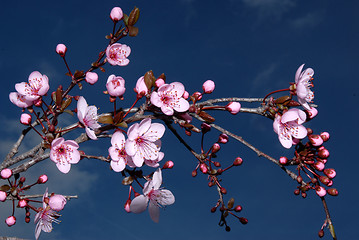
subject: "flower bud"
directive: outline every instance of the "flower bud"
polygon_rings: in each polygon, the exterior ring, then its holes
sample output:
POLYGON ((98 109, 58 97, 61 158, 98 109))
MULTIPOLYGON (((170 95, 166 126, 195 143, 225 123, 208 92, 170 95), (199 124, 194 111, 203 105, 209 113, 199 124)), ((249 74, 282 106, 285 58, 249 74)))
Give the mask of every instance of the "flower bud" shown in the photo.
POLYGON ((227 104, 225 108, 226 108, 226 110, 230 112, 230 113, 234 115, 238 113, 239 112, 241 108, 241 104, 238 102, 231 102, 227 104))
POLYGON ((24 113, 22 113, 20 119, 20 123, 24 124, 25 125, 30 125, 31 123, 32 118, 30 114, 24 113))
POLYGON ((87 72, 86 74, 85 81, 90 84, 92 85, 95 84, 98 80, 98 74, 94 72, 87 72))
POLYGON ((321 197, 325 196, 326 194, 326 190, 321 186, 317 186, 315 189, 317 195, 321 197))
POLYGON ((192 177, 198 176, 197 175, 197 170, 193 170, 192 173, 192 177))
POLYGON ((313 167, 317 170, 319 171, 323 171, 323 170, 325 166, 323 162, 319 161, 315 163, 314 163, 313 167))
POLYGON ((2 170, 1 170, 0 174, 3 179, 7 179, 11 177, 12 175, 12 170, 7 168, 6 168, 2 170))
POLYGON ((230 232, 231 228, 228 226, 226 226, 225 229, 225 231, 230 232))
POLYGON ((137 80, 135 88, 135 92, 137 93, 137 97, 142 97, 148 93, 148 89, 146 85, 144 80, 144 76, 141 77, 137 80))
POLYGON ((321 239, 324 235, 324 231, 322 229, 318 232, 318 235, 321 239))
POLYGON ((314 146, 321 146, 323 143, 323 139, 318 135, 309 135, 308 137, 310 141, 310 143, 314 146))
POLYGON ((27 206, 27 201, 23 199, 22 199, 18 202, 18 206, 21 208, 23 208, 27 206))
POLYGON ((27 180, 26 179, 25 177, 21 177, 19 180, 19 183, 23 183, 27 180))
POLYGON ((212 153, 217 153, 220 149, 221 148, 219 144, 218 143, 214 143, 212 147, 212 153))
POLYGON ((6 200, 7 194, 6 192, 0 190, 0 201, 3 202, 6 200))
POLYGON ((306 192, 302 192, 301 194, 302 198, 306 198, 307 197, 307 193, 306 192))
POLYGON ((42 103, 42 99, 40 97, 38 100, 37 98, 34 102, 34 105, 37 107, 41 107, 42 103))
POLYGON ((320 136, 323 140, 325 142, 329 140, 330 136, 331 135, 327 132, 322 132, 320 135, 320 136))
POLYGON ((218 141, 220 143, 224 144, 228 142, 228 135, 227 135, 223 133, 221 134, 220 135, 218 141))
POLYGON ((128 199, 125 204, 124 207, 125 211, 129 213, 131 212, 130 207, 131 201, 132 200, 128 199))
POLYGON ((126 89, 125 86, 125 81, 122 77, 118 76, 116 76, 113 74, 109 76, 106 84, 106 88, 109 94, 114 97, 120 97, 124 94, 126 89))
POLYGON ((238 157, 234 160, 233 164, 234 166, 238 166, 242 164, 243 162, 242 158, 240 157, 238 157))
POLYGON ((169 169, 173 168, 174 164, 173 161, 168 161, 163 165, 162 169, 169 169))
POLYGON ((316 108, 312 107, 311 108, 310 110, 307 110, 308 115, 310 119, 314 118, 318 113, 318 110, 316 108))
POLYGON ((216 166, 214 167, 221 167, 221 164, 218 162, 214 162, 212 163, 216 166))
POLYGON ((323 159, 325 159, 329 157, 329 151, 328 150, 324 148, 325 149, 323 149, 318 152, 318 156, 323 159))
POLYGON ((222 194, 226 194, 227 192, 227 191, 223 186, 222 188, 221 186, 220 191, 222 194))
POLYGON ((331 179, 333 179, 336 175, 336 171, 334 169, 330 168, 326 169, 324 169, 324 174, 330 178, 331 179))
POLYGON ((203 99, 202 98, 202 94, 200 92, 196 92, 193 94, 193 98, 194 97, 196 101, 199 100, 203 99))
POLYGON ((31 219, 29 218, 31 217, 25 217, 25 222, 28 223, 29 223, 31 219))
POLYGON ((297 176, 297 179, 296 179, 298 183, 300 183, 304 180, 303 179, 301 176, 297 176))
POLYGON ((239 205, 237 205, 234 209, 235 212, 240 212, 242 209, 243 208, 239 205))
POLYGON ((206 174, 208 172, 208 168, 207 168, 206 164, 202 163, 201 165, 200 163, 200 169, 202 173, 206 174))
POLYGON ((240 217, 239 220, 242 224, 247 224, 248 222, 248 220, 246 218, 242 217, 240 217))
POLYGON ((38 179, 37 183, 40 184, 46 183, 48 179, 47 175, 43 174, 45 175, 41 175, 38 179))
POLYGON ((158 78, 155 82, 156 87, 158 88, 164 84, 165 84, 165 82, 162 78, 158 78))
POLYGON ((211 80, 207 80, 207 81, 203 83, 202 88, 204 92, 204 93, 209 94, 213 92, 215 88, 215 83, 211 80))
POLYGON ((184 99, 188 99, 189 95, 190 94, 186 91, 185 90, 182 96, 184 99))
POLYGON ((67 47, 63 44, 58 44, 56 48, 56 52, 62 57, 64 57, 66 53, 67 49, 67 47))
POLYGON ((6 223, 9 227, 15 224, 16 222, 16 218, 13 216, 9 216, 5 221, 6 223))
POLYGON ((326 176, 320 176, 319 179, 323 184, 328 185, 328 182, 329 184, 331 180, 326 176))
POLYGON ((113 22, 117 22, 123 18, 123 12, 121 8, 119 7, 115 7, 111 10, 110 14, 110 18, 111 18, 113 22))
POLYGON ((211 210, 212 214, 213 213, 216 211, 217 207, 212 207, 211 210))
POLYGON ((300 194, 300 190, 299 189, 295 189, 294 192, 295 195, 299 195, 300 194))
POLYGON ((332 196, 337 196, 338 194, 338 190, 335 188, 331 188, 327 190, 328 194, 332 196))
POLYGON ((49 200, 49 204, 50 208, 56 211, 60 211, 63 210, 64 207, 67 202, 66 198, 62 195, 54 194, 56 195, 51 196, 49 200))
POLYGON ((281 158, 280 156, 279 162, 280 164, 285 165, 288 163, 288 158, 284 156, 282 156, 281 158))
POLYGON ((204 134, 210 131, 211 130, 211 126, 210 125, 206 123, 202 123, 201 125, 202 133, 204 134))

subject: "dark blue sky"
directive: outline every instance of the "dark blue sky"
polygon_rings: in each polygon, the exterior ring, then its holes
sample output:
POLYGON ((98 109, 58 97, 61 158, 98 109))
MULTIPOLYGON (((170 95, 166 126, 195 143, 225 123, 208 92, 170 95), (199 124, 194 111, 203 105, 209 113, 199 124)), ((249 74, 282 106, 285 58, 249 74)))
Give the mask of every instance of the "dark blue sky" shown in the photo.
MULTIPOLYGON (((96 104, 100 113, 113 110, 106 104, 108 97, 100 93, 105 89, 105 82, 110 74, 121 75, 126 81, 125 107, 130 104, 134 96, 132 89, 137 79, 152 68, 156 76, 164 72, 168 82, 182 81, 190 93, 200 90, 203 82, 208 79, 216 81, 216 90, 210 97, 262 97, 270 91, 288 87, 294 80, 295 70, 303 63, 314 69, 315 102, 318 106, 319 115, 307 125, 317 132, 328 131, 332 135, 326 146, 331 154, 327 165, 338 170, 333 186, 339 188, 339 197, 327 197, 338 239, 356 239, 359 192, 355 186, 358 164, 355 141, 358 135, 358 81, 357 77, 359 32, 358 3, 354 1, 243 0, 205 1, 196 0, 160 1, 62 1, 54 5, 53 1, 23 1, 3 2, 0 10, 1 30, 0 48, 1 102, 0 152, 3 159, 20 132, 18 121, 21 111, 8 100, 8 93, 14 90, 15 83, 26 81, 31 72, 37 70, 49 77, 51 91, 55 90, 58 84, 66 85, 69 80, 65 75, 66 69, 61 58, 53 51, 59 42, 68 46, 67 58, 72 70, 86 70, 108 43, 104 36, 113 30, 109 16, 112 7, 119 6, 128 14, 135 5, 140 8, 139 35, 135 38, 126 38, 120 42, 131 46, 130 64, 125 67, 107 67, 105 73, 98 72, 100 79, 95 86, 85 86, 83 91, 75 90, 73 94, 84 95, 90 105, 96 104)), ((325 217, 319 198, 312 191, 305 200, 292 194, 297 185, 277 167, 231 140, 221 151, 218 159, 225 165, 240 155, 244 160, 243 166, 228 172, 223 178, 223 183, 243 209, 240 215, 249 218, 249 223, 244 227, 233 218, 228 220, 232 230, 229 234, 217 225, 220 216, 209 211, 218 198, 215 189, 209 189, 204 176, 190 177, 197 162, 167 130, 162 145, 166 160, 174 160, 174 170, 163 172, 164 186, 172 191, 176 198, 176 203, 162 211, 159 224, 152 223, 147 212, 140 215, 128 214, 122 209, 129 189, 121 185, 121 176, 109 170, 107 165, 94 160, 84 160, 72 168, 68 175, 61 174, 50 160, 41 163, 25 176, 32 182, 42 173, 50 174, 49 191, 65 194, 79 194, 79 199, 68 203, 62 214, 62 224, 54 226, 52 234, 41 233, 41 239, 169 239, 315 239, 325 217)), ((261 117, 243 114, 232 116, 226 113, 215 113, 219 125, 224 125, 275 158, 285 155, 291 158, 293 150, 283 150, 272 128, 272 122, 261 117)), ((16 226, 9 228, 4 224, 0 224, 0 235, 33 239, 34 224, 24 224, 24 212, 18 210, 16 226)), ((86 152, 106 155, 111 140, 106 139, 101 142, 89 142, 80 147, 86 152)), ((0 203, 0 222, 12 213, 7 204, 0 203)), ((23 149, 31 147, 33 141, 41 140, 35 135, 30 135, 23 149)), ((192 136, 193 145, 198 148, 199 136, 192 136)), ((206 143, 216 140, 217 135, 213 133, 206 143)), ((65 118, 66 123, 72 123, 77 119, 65 118)), ((45 189, 41 186, 33 192, 40 193, 45 189)), ((331 239, 327 230, 324 239, 331 239)))

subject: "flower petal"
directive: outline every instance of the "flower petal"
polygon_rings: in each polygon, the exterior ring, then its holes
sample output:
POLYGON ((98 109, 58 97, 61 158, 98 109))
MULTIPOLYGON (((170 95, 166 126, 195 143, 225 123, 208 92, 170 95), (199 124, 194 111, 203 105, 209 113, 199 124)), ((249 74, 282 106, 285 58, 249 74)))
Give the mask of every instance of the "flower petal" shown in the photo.
POLYGON ((94 131, 95 130, 93 130, 88 127, 86 127, 85 130, 88 137, 93 140, 97 140, 97 137, 94 131))
POLYGON ((65 174, 69 172, 71 167, 71 164, 67 163, 65 163, 57 162, 56 165, 59 170, 63 173, 65 173, 65 174))
POLYGON ((155 190, 159 189, 162 183, 162 175, 161 170, 159 167, 154 173, 152 178, 153 188, 155 190))
POLYGON ((139 130, 139 135, 141 136, 149 130, 151 126, 151 118, 146 118, 144 119, 140 122, 138 132, 139 130))
POLYGON ((300 77, 302 70, 305 64, 302 64, 297 70, 295 76, 295 83, 298 83, 298 81, 300 77))
POLYGON ((181 98, 178 99, 178 103, 173 106, 174 110, 176 110, 178 112, 184 112, 188 110, 189 108, 189 102, 185 99, 181 97, 181 98))
POLYGON ((161 99, 157 92, 152 92, 150 100, 152 104, 158 107, 162 107, 163 103, 161 100, 161 99))
POLYGON ((165 129, 164 125, 159 123, 152 123, 150 127, 147 132, 142 136, 144 136, 146 140, 153 142, 157 141, 159 139, 164 135, 165 129))
POLYGON ((81 123, 85 123, 83 121, 83 119, 86 115, 86 113, 88 105, 84 97, 82 96, 80 96, 77 103, 77 109, 78 117, 81 123))
POLYGON ((173 204, 175 202, 175 198, 171 191, 170 191, 166 189, 162 189, 161 191, 160 189, 161 197, 156 199, 158 200, 157 201, 160 205, 164 206, 173 204))
POLYGON ((110 164, 111 168, 116 172, 120 172, 124 169, 126 165, 124 159, 122 158, 121 157, 119 161, 111 161, 110 164))
POLYGON ((149 202, 149 206, 148 208, 150 216, 153 221, 157 223, 159 222, 159 217, 160 213, 159 208, 156 204, 151 201, 149 202))
POLYGON ((134 213, 140 213, 146 210, 148 201, 148 198, 143 195, 140 195, 136 197, 131 201, 130 207, 130 211, 134 213))

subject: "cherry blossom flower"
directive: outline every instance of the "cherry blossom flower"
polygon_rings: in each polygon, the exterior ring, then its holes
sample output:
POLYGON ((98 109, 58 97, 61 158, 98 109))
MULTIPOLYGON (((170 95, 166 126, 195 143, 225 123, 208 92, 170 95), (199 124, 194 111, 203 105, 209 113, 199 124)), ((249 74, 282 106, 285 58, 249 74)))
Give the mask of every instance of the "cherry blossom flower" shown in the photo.
POLYGON ((67 202, 66 198, 62 195, 56 194, 52 196, 51 196, 48 203, 51 209, 56 210, 54 211, 59 211, 63 210, 64 207, 67 202))
POLYGON ((306 110, 310 110, 311 108, 308 103, 311 102, 314 97, 314 93, 310 90, 310 87, 313 86, 311 82, 309 82, 313 79, 314 71, 311 67, 306 69, 302 72, 302 70, 304 66, 304 64, 302 64, 297 70, 295 76, 296 92, 298 100, 298 101, 306 110))
POLYGON ((152 179, 146 182, 143 189, 143 195, 136 196, 132 201, 130 207, 131 212, 136 213, 140 213, 144 211, 148 207, 150 216, 153 221, 157 223, 159 222, 159 208, 162 207, 173 204, 175 202, 175 198, 171 191, 165 189, 161 189, 160 187, 162 183, 162 177, 161 170, 159 167, 154 173, 152 179))
POLYGON ((7 194, 6 192, 0 190, 0 201, 3 202, 6 200, 7 194))
POLYGON ((155 168, 159 167, 159 162, 164 158, 164 154, 163 152, 159 152, 158 157, 158 158, 154 160, 146 159, 145 158, 144 162, 147 166, 155 168))
POLYGON ((122 97, 125 92, 125 81, 122 77, 118 76, 116 76, 113 74, 108 77, 108 79, 106 85, 107 90, 110 95, 116 97, 122 97))
POLYGON ((85 77, 85 81, 90 84, 92 85, 96 83, 98 80, 98 74, 94 72, 87 72, 85 77))
POLYGON ((39 98, 47 93, 49 89, 48 77, 46 75, 42 75, 39 71, 35 71, 30 74, 30 75, 28 79, 28 82, 24 82, 16 84, 15 88, 19 94, 24 96, 25 99, 29 101, 33 101, 39 99, 39 98))
POLYGON ((16 222, 16 218, 13 216, 9 216, 8 219, 7 217, 5 221, 6 223, 9 227, 14 225, 16 222))
POLYGON ((71 164, 75 164, 79 162, 80 158, 80 154, 78 150, 79 146, 75 141, 71 140, 69 140, 65 141, 64 138, 60 137, 52 141, 50 155, 50 159, 54 162, 55 162, 57 167, 60 171, 64 173, 68 173, 70 171, 71 165, 71 164))
POLYGON ((178 82, 174 82, 170 84, 164 84, 160 87, 159 87, 157 92, 152 92, 151 97, 151 103, 156 106, 160 108, 163 113, 167 115, 173 115, 175 109, 178 112, 184 112, 188 110, 189 109, 189 105, 188 101, 183 98, 182 96, 185 91, 185 89, 182 83, 178 82))
POLYGON ((125 146, 125 137, 119 130, 112 135, 111 142, 112 145, 108 150, 111 160, 110 164, 112 169, 116 172, 119 172, 123 170, 127 164, 131 167, 135 167, 135 166, 132 161, 132 158, 126 153, 125 146))
POLYGON ((22 95, 17 92, 12 92, 9 94, 9 98, 12 103, 18 107, 22 108, 26 108, 29 107, 33 105, 33 101, 26 99, 24 95, 22 95))
POLYGON ((144 76, 142 76, 137 80, 135 88, 135 92, 136 92, 138 96, 143 96, 147 94, 148 93, 148 89, 146 85, 144 80, 144 76))
POLYGON ((48 198, 48 189, 46 189, 45 193, 44 193, 42 201, 43 203, 43 207, 38 209, 40 210, 39 211, 35 216, 34 222, 36 223, 35 231, 35 235, 36 239, 38 239, 41 232, 42 231, 47 232, 51 232, 53 228, 52 226, 52 222, 58 223, 60 222, 57 218, 61 216, 54 210, 49 207, 45 202, 45 198, 48 198))
POLYGON ((129 62, 129 59, 127 59, 131 52, 131 48, 128 46, 124 44, 114 43, 116 44, 109 45, 106 50, 107 61, 112 65, 126 66, 129 62))
POLYGON ((273 123, 273 129, 278 135, 279 140, 282 146, 289 149, 293 143, 292 139, 294 138, 298 139, 302 139, 307 136, 307 130, 304 126, 300 125, 306 121, 306 115, 304 111, 294 108, 293 108, 285 112, 281 117, 278 113, 273 123))
POLYGON ((98 117, 97 112, 97 108, 94 106, 88 106, 88 105, 85 99, 81 96, 78 101, 77 104, 77 115, 80 122, 85 126, 85 130, 88 136, 89 137, 94 140, 97 140, 97 138, 94 131, 98 128, 101 126, 99 125, 97 121, 98 117))
POLYGON ((151 160, 155 160, 159 158, 159 151, 161 146, 161 142, 159 139, 164 135, 165 128, 162 124, 156 123, 151 123, 151 118, 146 118, 140 122, 140 124, 136 123, 129 127, 127 134, 128 138, 125 144, 125 149, 128 155, 131 156, 134 163, 137 167, 141 167, 145 159, 151 160))

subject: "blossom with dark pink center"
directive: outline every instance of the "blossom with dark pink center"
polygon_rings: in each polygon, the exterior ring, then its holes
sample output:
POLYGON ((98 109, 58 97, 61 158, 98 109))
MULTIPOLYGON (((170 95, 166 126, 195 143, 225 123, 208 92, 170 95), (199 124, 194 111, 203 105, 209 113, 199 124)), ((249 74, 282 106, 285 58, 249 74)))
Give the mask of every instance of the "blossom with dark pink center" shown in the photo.
POLYGON ((126 153, 125 146, 125 141, 126 143, 125 137, 119 130, 112 135, 111 142, 112 145, 108 150, 111 160, 110 164, 112 169, 116 172, 120 172, 121 171, 125 168, 128 163, 130 167, 134 167, 133 164, 131 157, 126 153))
POLYGON ((116 76, 113 74, 108 77, 108 79, 106 85, 107 90, 110 95, 114 97, 122 97, 125 92, 125 81, 122 77, 118 76, 116 76))
POLYGON ((185 89, 182 83, 178 82, 174 82, 170 84, 164 84, 160 87, 159 87, 157 92, 152 92, 151 97, 151 103, 156 106, 160 108, 163 113, 167 115, 173 115, 175 110, 178 112, 184 112, 188 110, 189 108, 189 102, 185 99, 182 96, 185 91, 185 89))
POLYGON ((165 131, 165 127, 161 124, 157 123, 151 123, 151 118, 147 118, 138 123, 140 124, 136 123, 129 127, 127 134, 128 138, 125 144, 125 149, 127 154, 132 157, 133 162, 137 167, 141 167, 145 159, 152 160, 157 160, 159 157, 159 151, 161 147, 161 141, 159 140, 163 135, 165 131))
POLYGON ((127 58, 130 54, 131 52, 131 48, 125 44, 115 43, 116 44, 109 45, 106 50, 106 58, 108 62, 112 65, 126 66, 129 62, 129 59, 127 58))
POLYGON ((39 71, 35 71, 30 74, 30 75, 28 79, 28 82, 24 82, 16 84, 15 87, 16 91, 21 95, 23 95, 26 100, 30 101, 34 101, 36 100, 47 93, 49 89, 49 85, 48 78, 46 75, 42 75, 39 71))
POLYGON ((294 108, 286 112, 281 116, 278 114, 274 120, 273 125, 273 129, 278 135, 279 140, 283 147, 288 148, 292 146, 293 142, 293 138, 300 139, 304 139, 307 135, 307 130, 304 126, 300 125, 306 121, 306 115, 304 111, 294 108))
POLYGON ((9 98, 12 103, 17 106, 21 108, 25 108, 29 107, 33 105, 33 101, 31 100, 26 99, 24 95, 22 95, 17 92, 12 92, 9 94, 9 98))
POLYGON ((97 118, 98 120, 97 108, 94 106, 88 106, 88 105, 85 99, 81 96, 78 100, 77 105, 77 115, 80 122, 85 126, 85 130, 88 136, 89 137, 94 140, 98 140, 95 134, 95 130, 100 127, 101 127, 99 123, 98 125, 97 118))
POLYGON ((136 213, 140 213, 146 210, 148 204, 148 208, 151 219, 155 222, 159 222, 159 208, 165 207, 165 206, 173 204, 175 202, 175 198, 171 191, 165 189, 161 189, 160 187, 162 183, 162 175, 160 167, 154 173, 152 179, 146 182, 143 189, 143 195, 138 196, 133 199, 130 205, 130 211, 136 213))
POLYGON ((298 100, 298 101, 306 110, 310 110, 311 107, 310 107, 308 103, 312 102, 313 97, 314 99, 314 94, 310 89, 310 87, 314 85, 311 82, 312 78, 313 80, 314 70, 310 68, 305 69, 302 73, 302 70, 304 66, 304 64, 302 64, 297 70, 295 76, 296 92, 298 100))
POLYGON ((60 137, 52 141, 50 155, 50 159, 54 162, 55 162, 57 167, 60 171, 64 173, 68 173, 70 171, 71 165, 71 164, 75 164, 79 162, 80 158, 80 154, 78 150, 79 146, 75 141, 71 140, 69 140, 65 141, 64 138, 60 137))

